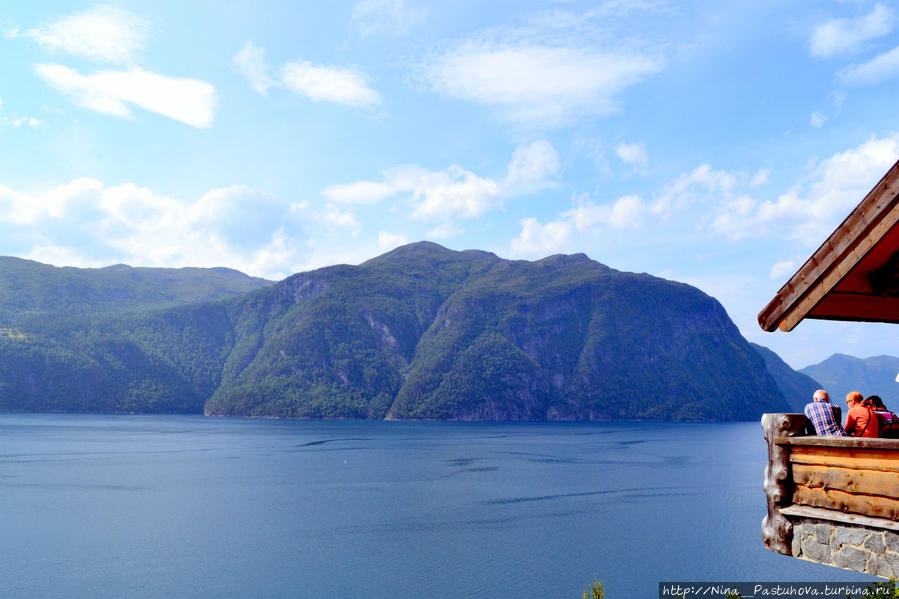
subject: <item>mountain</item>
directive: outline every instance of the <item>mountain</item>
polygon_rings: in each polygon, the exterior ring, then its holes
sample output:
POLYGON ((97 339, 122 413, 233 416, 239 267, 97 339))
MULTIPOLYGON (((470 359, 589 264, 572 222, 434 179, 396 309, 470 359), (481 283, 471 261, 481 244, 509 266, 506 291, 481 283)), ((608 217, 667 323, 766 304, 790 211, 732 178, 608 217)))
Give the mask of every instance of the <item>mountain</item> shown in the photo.
POLYGON ((843 405, 845 396, 851 391, 856 390, 866 396, 875 394, 880 396, 891 409, 895 410, 899 409, 899 384, 895 381, 899 371, 899 357, 889 356, 877 356, 864 359, 837 353, 819 363, 802 368, 800 372, 809 375, 822 383, 823 388, 830 393, 831 401, 843 405))
POLYGON ((50 323, 0 339, 0 409, 162 412, 204 412, 211 415, 476 420, 756 420, 763 411, 788 411, 787 403, 760 355, 740 334, 717 301, 691 286, 642 274, 619 272, 579 254, 553 256, 534 262, 505 260, 483 251, 456 252, 426 241, 405 246, 356 266, 339 265, 294 275, 279 283, 230 299, 108 318, 50 323))
POLYGON ((794 370, 773 351, 763 346, 750 342, 751 346, 761 355, 765 362, 768 371, 774 379, 778 387, 786 399, 791 411, 800 413, 804 411, 804 407, 811 401, 816 390, 822 388, 821 384, 808 375, 794 370))
POLYGON ((70 267, 56 267, 20 258, 0 256, 0 327, 14 327, 34 317, 42 320, 49 314, 71 316, 85 316, 170 307, 234 297, 274 283, 263 279, 251 277, 235 270, 224 268, 134 268, 123 264, 97 269, 86 269, 70 267))

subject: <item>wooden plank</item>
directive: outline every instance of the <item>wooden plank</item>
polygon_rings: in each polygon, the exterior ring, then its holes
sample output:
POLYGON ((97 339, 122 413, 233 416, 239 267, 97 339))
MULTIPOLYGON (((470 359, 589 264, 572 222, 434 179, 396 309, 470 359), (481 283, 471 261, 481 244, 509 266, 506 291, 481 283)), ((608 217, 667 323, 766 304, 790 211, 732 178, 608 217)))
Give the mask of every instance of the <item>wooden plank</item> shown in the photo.
POLYGON ((899 456, 895 452, 866 449, 793 446, 790 456, 790 463, 795 464, 817 465, 820 469, 832 467, 899 473, 899 456))
POLYGON ((795 504, 781 509, 782 514, 793 519, 814 519, 851 524, 874 529, 879 529, 899 532, 899 522, 890 519, 869 517, 858 514, 845 513, 840 511, 799 505, 795 504))
POLYGON ((899 456, 899 439, 847 437, 807 435, 793 437, 781 436, 775 437, 774 443, 781 445, 790 445, 796 447, 815 447, 848 448, 860 449, 864 448, 892 452, 899 456))
POLYGON ((899 499, 899 476, 894 472, 875 471, 833 467, 823 468, 811 465, 793 464, 793 476, 796 484, 812 488, 833 489, 855 494, 876 495, 895 499, 899 499))
POLYGON ((899 500, 885 497, 866 495, 856 495, 837 490, 829 489, 813 488, 797 485, 793 494, 793 504, 839 510, 845 512, 850 512, 873 517, 887 518, 893 520, 899 520, 899 500))

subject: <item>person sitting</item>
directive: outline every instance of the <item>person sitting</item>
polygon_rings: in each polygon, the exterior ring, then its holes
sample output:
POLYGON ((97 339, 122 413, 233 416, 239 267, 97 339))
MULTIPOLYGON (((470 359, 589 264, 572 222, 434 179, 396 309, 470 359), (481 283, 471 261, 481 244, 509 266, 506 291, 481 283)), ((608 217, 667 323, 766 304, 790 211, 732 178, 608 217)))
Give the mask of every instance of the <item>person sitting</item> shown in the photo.
POLYGON ((847 434, 851 436, 871 438, 877 438, 879 435, 879 425, 878 420, 873 409, 873 402, 869 399, 864 399, 858 391, 851 391, 846 398, 848 409, 847 418, 844 427, 847 434))
POLYGON ((873 395, 866 398, 872 402, 874 411, 878 419, 879 433, 880 437, 893 438, 899 437, 899 416, 887 409, 882 399, 878 395, 873 395))
POLYGON ((846 432, 840 424, 841 415, 839 407, 830 404, 828 393, 822 389, 818 389, 813 396, 813 402, 807 404, 804 410, 806 417, 810 420, 814 427, 815 433, 822 436, 846 436, 846 432))

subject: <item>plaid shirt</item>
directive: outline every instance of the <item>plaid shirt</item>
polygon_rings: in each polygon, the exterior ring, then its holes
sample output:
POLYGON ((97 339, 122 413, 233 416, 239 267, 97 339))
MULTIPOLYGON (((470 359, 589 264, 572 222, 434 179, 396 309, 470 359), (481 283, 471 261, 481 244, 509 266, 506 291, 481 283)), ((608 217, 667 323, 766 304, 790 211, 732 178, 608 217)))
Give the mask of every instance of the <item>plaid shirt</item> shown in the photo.
POLYGON ((828 402, 818 401, 814 401, 806 406, 804 412, 813 425, 817 435, 826 436, 847 436, 845 431, 839 423, 838 418, 835 414, 835 407, 828 402))

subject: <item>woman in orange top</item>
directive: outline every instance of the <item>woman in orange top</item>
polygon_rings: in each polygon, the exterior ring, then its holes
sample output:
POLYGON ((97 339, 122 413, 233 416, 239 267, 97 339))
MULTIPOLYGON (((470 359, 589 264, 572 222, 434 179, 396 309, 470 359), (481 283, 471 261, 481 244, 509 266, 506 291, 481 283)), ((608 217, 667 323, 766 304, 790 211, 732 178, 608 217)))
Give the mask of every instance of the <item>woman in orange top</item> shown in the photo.
POLYGON ((847 395, 846 399, 848 407, 847 419, 844 428, 849 435, 858 437, 877 438, 879 435, 879 425, 877 416, 874 414, 873 403, 870 399, 863 399, 862 395, 856 391, 852 391, 847 395))

